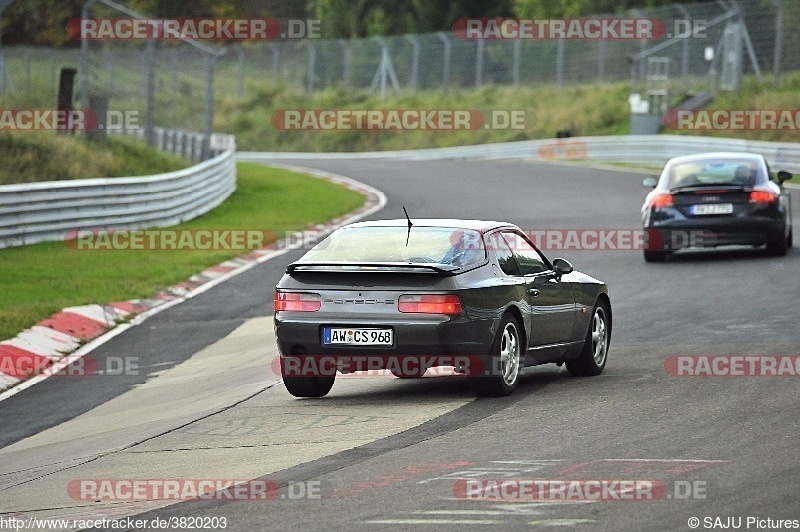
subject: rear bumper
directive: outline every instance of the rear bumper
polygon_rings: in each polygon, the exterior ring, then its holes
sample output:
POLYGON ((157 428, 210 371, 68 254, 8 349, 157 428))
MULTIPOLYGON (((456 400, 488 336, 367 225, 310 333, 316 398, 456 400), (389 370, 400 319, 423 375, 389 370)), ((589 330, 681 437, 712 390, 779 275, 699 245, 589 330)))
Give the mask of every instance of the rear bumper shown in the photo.
POLYGON ((446 316, 414 319, 410 321, 384 321, 380 323, 366 320, 324 321, 314 318, 289 316, 284 312, 275 317, 275 330, 279 351, 283 356, 303 355, 322 356, 346 359, 361 357, 371 357, 375 358, 432 356, 445 358, 454 356, 483 357, 488 356, 494 334, 491 320, 469 320, 465 318, 453 319, 446 316), (341 327, 388 327, 393 330, 394 342, 393 346, 330 346, 322 344, 323 328, 328 326, 341 327))
POLYGON ((730 245, 760 245, 785 237, 786 227, 784 219, 771 217, 725 218, 720 217, 699 222, 693 219, 667 221, 654 223, 649 227, 644 227, 648 237, 645 249, 653 251, 672 251, 689 248, 711 248, 730 245))

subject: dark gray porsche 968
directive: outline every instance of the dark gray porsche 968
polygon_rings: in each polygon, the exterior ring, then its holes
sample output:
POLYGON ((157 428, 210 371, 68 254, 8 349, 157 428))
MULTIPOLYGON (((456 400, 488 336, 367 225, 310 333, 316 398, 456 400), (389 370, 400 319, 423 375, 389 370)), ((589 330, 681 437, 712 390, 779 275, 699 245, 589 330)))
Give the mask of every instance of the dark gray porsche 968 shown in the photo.
POLYGON ((606 284, 575 270, 565 259, 548 260, 515 225, 506 222, 442 219, 408 220, 402 219, 355 223, 336 230, 288 268, 276 288, 274 300, 274 322, 285 386, 292 395, 300 397, 322 397, 330 391, 337 372, 385 369, 402 378, 422 377, 428 368, 450 366, 468 378, 475 391, 482 396, 509 396, 517 385, 521 367, 549 363, 565 364, 570 373, 582 376, 599 375, 605 368, 612 326, 611 305, 606 284))

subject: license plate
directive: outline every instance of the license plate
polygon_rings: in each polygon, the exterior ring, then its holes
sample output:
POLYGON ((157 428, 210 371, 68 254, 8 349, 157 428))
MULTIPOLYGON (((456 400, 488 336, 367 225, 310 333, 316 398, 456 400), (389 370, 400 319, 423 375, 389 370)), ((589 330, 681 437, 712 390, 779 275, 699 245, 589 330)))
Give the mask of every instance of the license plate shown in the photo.
POLYGON ((389 346, 393 345, 393 330, 386 328, 347 328, 325 327, 323 330, 323 345, 384 345, 389 346))
POLYGON ((725 203, 721 204, 704 204, 692 205, 690 212, 693 215, 706 215, 729 214, 733 213, 733 205, 729 203, 725 203))

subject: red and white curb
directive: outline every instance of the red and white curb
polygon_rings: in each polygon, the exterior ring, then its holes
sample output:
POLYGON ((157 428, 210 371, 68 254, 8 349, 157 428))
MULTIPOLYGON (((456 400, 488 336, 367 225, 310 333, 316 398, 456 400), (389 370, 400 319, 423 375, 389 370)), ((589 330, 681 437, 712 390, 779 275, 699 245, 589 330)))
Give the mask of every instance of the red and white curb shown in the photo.
MULTIPOLYGON (((149 317, 204 292, 209 289, 264 262, 304 245, 304 234, 298 232, 282 240, 211 267, 174 286, 160 292, 151 298, 66 308, 20 333, 14 338, 0 342, 0 401, 5 399, 57 373, 78 359, 130 327, 137 325, 149 317)), ((321 237, 341 226, 357 221, 383 208, 386 202, 385 195, 379 190, 344 176, 293 165, 271 164, 275 166, 325 179, 363 194, 367 199, 361 207, 345 215, 307 229, 321 237)))

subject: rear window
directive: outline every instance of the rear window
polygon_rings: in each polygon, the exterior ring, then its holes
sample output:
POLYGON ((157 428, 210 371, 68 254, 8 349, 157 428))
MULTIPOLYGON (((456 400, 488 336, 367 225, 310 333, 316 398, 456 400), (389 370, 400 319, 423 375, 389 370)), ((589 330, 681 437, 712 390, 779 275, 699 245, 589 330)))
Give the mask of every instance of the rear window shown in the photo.
POLYGON ((330 235, 302 257, 301 262, 353 262, 434 263, 455 266, 464 266, 486 260, 486 253, 482 237, 477 231, 453 228, 414 226, 409 232, 407 227, 392 227, 367 226, 339 229, 330 235))
POLYGON ((718 185, 735 185, 752 186, 758 183, 759 173, 759 166, 756 160, 749 159, 726 159, 722 160, 710 160, 689 162, 673 165, 670 172, 669 189, 686 186, 718 185))

